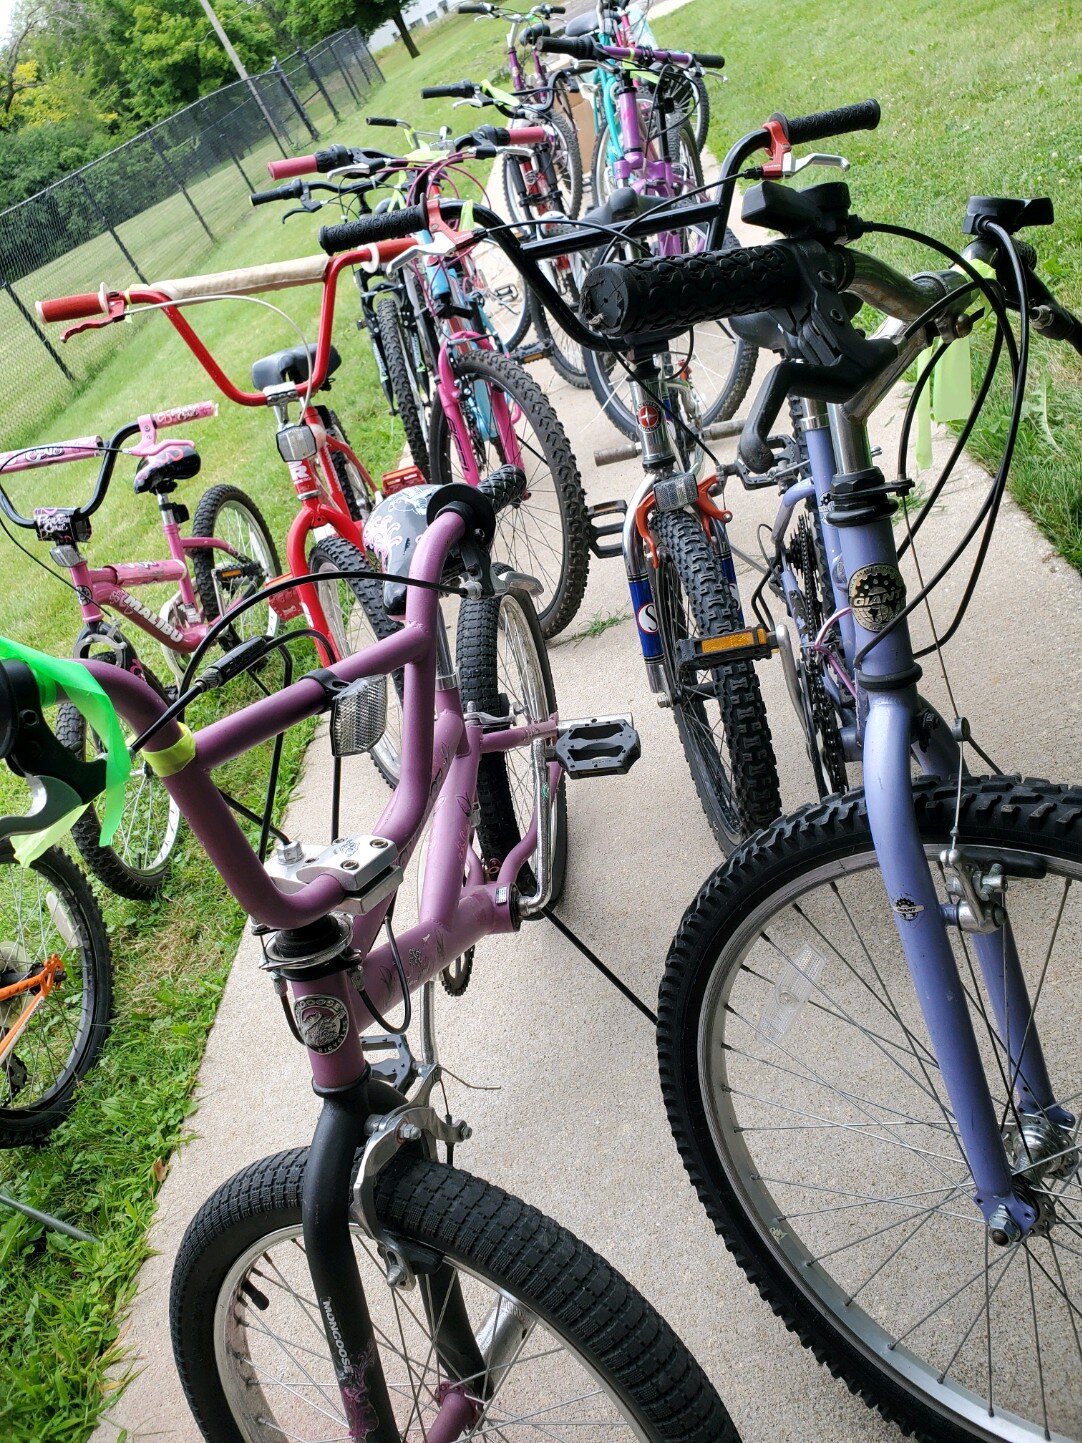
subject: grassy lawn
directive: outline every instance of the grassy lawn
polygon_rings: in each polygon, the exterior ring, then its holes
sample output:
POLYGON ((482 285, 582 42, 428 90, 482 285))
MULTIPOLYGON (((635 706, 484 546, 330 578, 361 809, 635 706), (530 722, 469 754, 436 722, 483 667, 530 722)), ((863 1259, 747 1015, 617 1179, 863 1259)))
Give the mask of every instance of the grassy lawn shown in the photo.
MULTIPOLYGON (((1056 226, 1026 233, 1039 252, 1042 272, 1067 305, 1082 309, 1082 14, 1076 0, 1050 0, 1024 7, 1011 0, 960 0, 948 9, 935 0, 915 0, 903 7, 884 6, 876 0, 794 0, 784 10, 784 32, 779 36, 780 12, 755 0, 699 1, 655 22, 662 41, 725 54, 728 84, 712 86, 711 147, 720 158, 734 140, 777 110, 800 115, 873 96, 884 108, 880 129, 816 147, 840 150, 852 161, 849 182, 855 211, 866 218, 908 225, 961 248, 964 207, 968 195, 1051 195, 1056 207, 1056 226)), ((1082 361, 1065 347, 1034 340, 1031 375, 1032 406, 1012 465, 1013 494, 1062 553, 1082 569, 1082 361)), ((1006 385, 998 386, 970 449, 990 466, 998 461, 1007 419, 1006 385)), ((871 238, 863 244, 912 269, 939 269, 938 257, 871 238)), ((837 172, 811 169, 808 181, 836 178, 837 172)))
MULTIPOLYGON (((1077 6, 1057 0, 1021 10, 1010 0, 960 0, 950 12, 926 0, 895 13, 870 0, 792 0, 779 44, 777 14, 750 0, 702 0, 656 23, 662 39, 727 54, 730 84, 715 88, 711 145, 716 153, 779 107, 796 114, 876 94, 886 115, 879 133, 845 140, 856 209, 867 216, 923 227, 955 243, 968 193, 1052 193, 1060 214, 1055 230, 1034 236, 1045 270, 1069 304, 1082 305, 1081 210, 1076 181, 1082 146, 1078 101, 1080 48, 1077 6)), ((117 969, 116 1025, 101 1063, 87 1082, 72 1116, 47 1148, 0 1157, 0 1186, 89 1228, 103 1245, 72 1244, 0 1211, 0 1437, 16 1443, 84 1439, 101 1411, 106 1370, 118 1358, 118 1314, 131 1295, 154 1208, 158 1173, 182 1135, 191 1089, 243 921, 205 859, 188 841, 161 901, 147 909, 103 897, 117 969)), ((211 385, 163 318, 147 315, 129 326, 78 337, 66 348, 82 384, 61 410, 40 398, 4 407, 4 444, 109 431, 139 413, 211 396, 211 385)), ((1037 418, 1027 424, 1015 465, 1015 493, 1061 550, 1082 566, 1081 410, 1078 362, 1036 342, 1036 389, 1044 388, 1050 440, 1037 418)), ((365 108, 432 126, 448 118, 466 129, 492 116, 416 99, 420 85, 494 73, 502 66, 502 26, 453 18, 421 34, 422 58, 412 63, 399 46, 379 57, 388 79, 365 108)), ((240 201, 229 215, 214 195, 216 246, 184 247, 172 202, 147 219, 143 239, 158 263, 143 268, 147 275, 230 268, 315 251, 318 217, 298 217, 281 226, 275 212, 252 212, 240 201)), ((186 428, 205 458, 203 475, 186 494, 192 510, 202 484, 231 480, 250 492, 281 539, 296 505, 277 456, 269 417, 223 404, 220 418, 186 428)), ((402 446, 398 425, 387 417, 348 283, 342 285, 336 341, 345 361, 331 399, 374 475, 394 464, 402 446)), ((0 632, 64 654, 79 625, 68 593, 10 546, 3 553, 0 632)), ((296 331, 267 306, 229 302, 194 312, 196 325, 234 377, 243 380, 255 357, 298 341, 296 331)), ((161 555, 156 506, 130 492, 130 466, 121 464, 87 553, 98 562, 161 555)), ((20 289, 26 298, 125 280, 112 245, 78 252, 20 289)), ((93 474, 69 467, 10 483, 17 504, 63 504, 89 492, 93 474)), ((318 291, 273 296, 312 339, 318 291)), ((0 362, 16 371, 25 395, 46 387, 43 373, 0 342, 0 362)), ((250 801, 256 794, 266 755, 255 753, 229 785, 250 801)), ((977 452, 993 460, 1004 414, 1002 396, 978 435, 977 452)), ((391 133, 366 130, 355 115, 321 140, 372 140, 391 133)), ((304 737, 292 737, 282 783, 283 801, 297 770, 304 737)), ((4 777, 0 800, 9 802, 17 791, 4 777)), ((124 238, 142 262, 136 229, 124 238)), ((915 267, 938 262, 906 255, 915 267)), ((0 309, 0 337, 10 318, 0 309)))

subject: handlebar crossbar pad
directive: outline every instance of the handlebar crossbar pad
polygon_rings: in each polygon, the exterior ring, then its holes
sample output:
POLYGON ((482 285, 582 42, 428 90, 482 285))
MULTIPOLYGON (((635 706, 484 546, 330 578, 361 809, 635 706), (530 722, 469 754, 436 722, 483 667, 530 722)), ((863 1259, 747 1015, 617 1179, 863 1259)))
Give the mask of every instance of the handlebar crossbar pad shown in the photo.
POLYGON ((796 258, 788 247, 775 244, 674 257, 650 257, 625 263, 606 263, 593 268, 584 279, 581 308, 586 321, 610 336, 663 332, 670 333, 707 321, 764 310, 789 303, 800 295, 804 286, 796 258))
POLYGON ((770 118, 780 121, 791 144, 798 145, 827 139, 831 137, 860 130, 871 130, 877 127, 881 118, 881 109, 877 100, 869 100, 833 110, 792 118, 776 113, 770 118))
POLYGON ((320 227, 319 242, 323 250, 330 255, 391 239, 408 238, 428 226, 428 213, 423 205, 414 205, 398 210, 364 216, 343 223, 320 227))

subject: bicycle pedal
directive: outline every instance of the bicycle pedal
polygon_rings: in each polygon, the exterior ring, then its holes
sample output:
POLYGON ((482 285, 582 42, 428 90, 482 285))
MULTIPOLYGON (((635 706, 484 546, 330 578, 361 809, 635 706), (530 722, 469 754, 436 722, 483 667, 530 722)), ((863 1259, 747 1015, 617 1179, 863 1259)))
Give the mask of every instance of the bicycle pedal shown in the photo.
POLYGON ((560 724, 554 753, 567 776, 574 779, 626 774, 641 754, 640 740, 629 715, 583 719, 560 724))
POLYGON ((384 473, 381 478, 381 489, 385 497, 407 488, 425 484, 425 477, 418 467, 414 465, 409 465, 384 473))
POLYGON ((618 558, 622 553, 623 520, 627 509, 627 502, 621 498, 592 506, 587 508, 588 544, 591 552, 600 559, 618 558), (605 521, 600 518, 617 517, 617 520, 605 521), (606 538, 617 538, 614 542, 606 538))
POLYGON ((546 342, 539 342, 532 345, 525 345, 518 348, 512 353, 514 360, 523 365, 531 364, 537 361, 548 359, 552 353, 552 346, 546 342))
POLYGON ((677 641, 675 647, 677 666, 681 675, 726 666, 736 661, 765 659, 778 649, 778 641, 773 631, 761 626, 756 626, 701 639, 677 641))

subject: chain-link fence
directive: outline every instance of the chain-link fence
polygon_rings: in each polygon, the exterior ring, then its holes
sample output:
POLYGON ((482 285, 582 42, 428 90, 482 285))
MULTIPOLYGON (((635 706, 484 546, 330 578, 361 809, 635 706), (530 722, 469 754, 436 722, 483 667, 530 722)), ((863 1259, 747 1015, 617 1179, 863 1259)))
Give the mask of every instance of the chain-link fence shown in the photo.
POLYGON ((104 280, 116 286, 191 273, 244 212, 248 192, 267 184, 265 162, 278 156, 309 152, 321 134, 354 112, 382 73, 356 28, 327 37, 309 50, 299 49, 263 74, 238 81, 206 97, 19 204, 0 212, 0 449, 46 439, 42 432, 73 393, 125 338, 128 327, 111 327, 95 346, 60 346, 58 329, 39 325, 33 303, 46 297, 97 290, 104 280))

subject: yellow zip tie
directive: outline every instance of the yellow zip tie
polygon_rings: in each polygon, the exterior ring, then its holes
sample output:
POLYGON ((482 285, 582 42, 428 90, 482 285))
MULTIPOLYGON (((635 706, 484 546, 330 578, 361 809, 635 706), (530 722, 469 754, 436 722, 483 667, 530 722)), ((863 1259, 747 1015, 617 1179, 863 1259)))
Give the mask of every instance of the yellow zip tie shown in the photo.
POLYGON ((174 775, 184 769, 196 756, 196 743, 190 730, 184 723, 178 723, 181 733, 180 739, 169 747, 156 751, 144 750, 143 755, 147 764, 160 779, 174 775))

